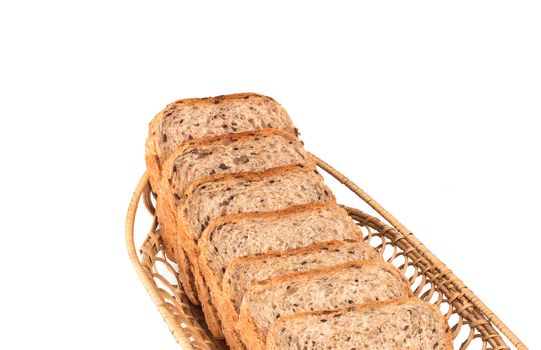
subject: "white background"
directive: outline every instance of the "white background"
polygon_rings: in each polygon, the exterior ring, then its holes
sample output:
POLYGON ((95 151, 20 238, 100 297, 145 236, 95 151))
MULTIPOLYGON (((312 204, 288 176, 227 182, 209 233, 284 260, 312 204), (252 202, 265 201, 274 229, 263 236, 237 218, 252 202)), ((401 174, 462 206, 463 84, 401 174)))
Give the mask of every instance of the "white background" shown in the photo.
MULTIPOLYGON (((207 2, 121 1, 13 1, 0 4, 0 138, 2 194, 0 260, 0 349, 128 349, 176 349, 176 344, 132 269, 124 245, 124 219, 131 193, 144 169, 144 144, 149 120, 168 103, 179 98, 253 91, 273 96, 288 109, 308 148, 349 176, 404 223, 533 349, 539 348, 539 258, 540 216, 541 12, 538 1, 379 2, 359 5, 345 2, 265 3, 227 1, 227 5, 207 2)), ((350 199, 337 189, 339 200, 350 203, 350 199)))

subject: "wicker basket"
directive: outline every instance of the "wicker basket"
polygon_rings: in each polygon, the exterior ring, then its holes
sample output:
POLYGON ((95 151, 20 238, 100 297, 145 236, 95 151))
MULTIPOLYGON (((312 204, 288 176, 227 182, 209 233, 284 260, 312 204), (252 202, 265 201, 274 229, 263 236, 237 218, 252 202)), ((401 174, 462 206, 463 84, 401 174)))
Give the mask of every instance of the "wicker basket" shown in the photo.
MULTIPOLYGON (((340 181, 377 212, 387 223, 356 209, 345 207, 349 214, 360 227, 367 242, 374 247, 382 256, 400 269, 410 281, 411 287, 415 295, 438 306, 447 320, 453 334, 455 347, 461 349, 528 349, 513 332, 433 254, 405 227, 361 189, 325 162, 316 157, 319 167, 340 181)), ((145 174, 140 181, 134 193, 129 207, 126 224, 126 239, 130 258, 140 278, 176 340, 186 350, 224 350, 228 348, 223 341, 214 340, 207 330, 200 307, 192 305, 182 289, 178 277, 176 264, 165 258, 155 216, 150 230, 139 251, 136 250, 134 240, 134 223, 136 213, 141 196, 147 209, 154 215, 154 207, 147 174, 145 174)))

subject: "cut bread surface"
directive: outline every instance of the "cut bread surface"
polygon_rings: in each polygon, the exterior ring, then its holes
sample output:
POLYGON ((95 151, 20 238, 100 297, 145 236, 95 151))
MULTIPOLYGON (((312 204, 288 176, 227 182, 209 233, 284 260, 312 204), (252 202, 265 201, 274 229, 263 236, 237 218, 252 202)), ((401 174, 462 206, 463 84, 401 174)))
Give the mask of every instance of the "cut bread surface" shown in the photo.
POLYGON ((281 251, 309 246, 317 243, 336 240, 358 241, 362 239, 360 230, 344 210, 333 203, 321 202, 312 203, 288 208, 279 211, 259 213, 244 213, 225 216, 213 221, 205 230, 199 241, 200 257, 208 268, 209 272, 220 284, 225 270, 232 260, 249 256, 276 251, 281 251))
POLYGON ((227 174, 243 172, 258 172, 281 166, 292 165, 303 165, 309 167, 315 167, 314 162, 304 149, 302 143, 295 137, 280 130, 264 129, 259 131, 208 137, 188 142, 177 148, 164 164, 160 189, 157 201, 157 214, 161 226, 166 252, 169 257, 174 257, 173 237, 177 229, 176 224, 175 212, 171 205, 175 197, 179 198, 190 183, 215 174, 227 174))
POLYGON ((261 171, 275 167, 313 162, 311 158, 304 149, 302 143, 294 136, 283 131, 274 129, 263 129, 255 132, 247 132, 208 137, 185 143, 174 151, 164 164, 162 174, 170 186, 170 190, 178 195, 182 194, 187 185, 201 178, 216 174, 261 171))
POLYGON ((394 266, 383 261, 371 261, 360 261, 327 268, 275 277, 265 281, 254 284, 244 296, 241 306, 237 328, 243 342, 250 350, 264 349, 268 330, 278 318, 300 312, 341 308, 374 301, 395 300, 412 296, 409 284, 394 266))
POLYGON ((215 308, 211 301, 206 282, 201 272, 198 259, 199 252, 197 241, 203 229, 213 220, 223 215, 255 211, 272 211, 286 208, 290 206, 310 203, 316 201, 334 201, 334 197, 330 191, 323 183, 321 175, 312 167, 301 165, 274 168, 263 172, 214 175, 196 182, 189 186, 182 198, 178 199, 179 204, 172 203, 177 209, 177 249, 183 249, 190 261, 197 288, 199 300, 202 306, 210 331, 216 336, 222 336, 220 322, 215 308))
POLYGON ((295 349, 318 350, 326 349, 349 350, 353 349, 362 350, 394 350, 398 349, 409 350, 453 350, 452 335, 438 308, 415 297, 407 299, 388 302, 376 302, 343 309, 301 313, 281 318, 273 325, 268 334, 266 350, 291 350, 295 349))
POLYGON ((236 94, 205 98, 196 98, 180 100, 172 103, 154 117, 149 126, 149 133, 146 144, 146 161, 152 188, 156 192, 160 182, 162 165, 175 148, 185 142, 207 136, 227 134, 271 128, 283 130, 294 135, 298 134, 288 114, 276 101, 269 97, 253 93, 236 94))
POLYGON ((186 233, 188 238, 197 242, 203 231, 211 221, 221 216, 246 212, 261 212, 279 210, 292 206, 306 204, 318 201, 326 201, 335 202, 335 198, 327 186, 323 184, 323 178, 314 168, 301 165, 279 167, 258 173, 243 173, 232 175, 218 175, 193 183, 185 192, 183 197, 176 199, 173 205, 179 207, 177 211, 177 223, 187 227, 186 233))
POLYGON ((315 167, 314 162, 304 149, 302 143, 294 136, 286 132, 275 129, 263 129, 257 131, 206 137, 186 142, 180 146, 172 153, 164 164, 162 172, 162 179, 156 205, 156 213, 160 226, 166 256, 177 263, 181 271, 180 276, 187 295, 192 303, 199 304, 194 279, 190 270, 186 254, 180 246, 175 252, 175 238, 181 228, 177 226, 175 212, 171 205, 175 196, 180 196, 189 184, 200 179, 217 174, 226 174, 242 172, 256 172, 287 165, 303 165, 307 167, 315 167))
POLYGON ((229 333, 238 338, 233 326, 238 320, 238 311, 237 306, 242 298, 243 293, 254 283, 268 279, 275 276, 338 265, 347 262, 373 258, 377 256, 374 250, 362 241, 353 242, 332 241, 316 244, 306 247, 279 252, 275 252, 234 260, 229 266, 224 279, 225 286, 222 294, 218 288, 210 284, 213 301, 218 307, 221 317, 224 322, 224 333, 229 333))
POLYGON ((253 284, 278 276, 298 272, 305 272, 311 270, 331 267, 354 261, 376 259, 382 259, 372 247, 363 242, 349 242, 333 241, 331 242, 319 243, 308 247, 234 260, 228 267, 223 281, 224 289, 224 295, 233 305, 236 312, 240 312, 240 305, 245 294, 253 284))
POLYGON ((210 302, 220 310, 224 333, 227 339, 234 338, 232 326, 236 321, 236 312, 230 302, 224 304, 222 292, 222 276, 228 264, 236 258, 273 251, 299 248, 309 246, 315 243, 333 240, 343 240, 356 241, 361 240, 360 231, 343 209, 332 203, 318 202, 305 205, 291 207, 284 210, 269 212, 241 213, 221 217, 213 221, 205 231, 199 242, 199 268, 203 278, 202 282, 208 290, 206 298, 211 297, 210 302))

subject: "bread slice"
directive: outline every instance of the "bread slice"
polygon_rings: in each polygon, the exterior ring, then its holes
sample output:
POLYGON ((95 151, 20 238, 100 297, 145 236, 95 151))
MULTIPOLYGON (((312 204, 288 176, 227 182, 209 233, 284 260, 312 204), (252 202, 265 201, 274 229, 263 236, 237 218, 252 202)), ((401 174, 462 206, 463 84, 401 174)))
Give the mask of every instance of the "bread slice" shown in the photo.
POLYGON ((216 175, 202 179, 191 184, 182 196, 174 196, 171 206, 176 209, 177 225, 186 227, 186 239, 196 244, 204 229, 209 225, 211 221, 221 216, 249 212, 260 212, 280 210, 296 205, 306 204, 318 201, 325 201, 335 203, 335 199, 329 188, 323 183, 323 179, 312 164, 307 166, 301 164, 278 167, 261 172, 254 172, 220 175, 216 175))
POLYGON ((245 345, 251 350, 264 350, 268 331, 272 325, 278 318, 300 312, 340 308, 373 301, 395 300, 408 297, 412 295, 409 284, 402 274, 392 265, 385 262, 373 260, 369 261, 360 261, 323 269, 280 276, 254 284, 244 296, 241 306, 237 329, 245 345))
POLYGON ((157 193, 161 175, 161 167, 167 158, 177 147, 186 141, 212 135, 218 135, 271 128, 283 130, 294 135, 298 134, 288 114, 276 101, 269 97, 253 93, 236 94, 205 98, 195 98, 179 100, 170 104, 153 118, 149 126, 149 132, 145 149, 145 157, 152 189, 157 193))
POLYGON ((300 313, 278 319, 268 332, 266 350, 290 350, 303 349, 307 350, 326 349, 341 349, 348 350, 352 349, 389 350, 401 349, 432 350, 453 350, 453 344, 452 335, 439 309, 435 306, 420 300, 416 296, 408 299, 384 302, 375 302, 343 309, 300 313))
POLYGON ((363 240, 360 230, 343 209, 335 204, 320 201, 313 203, 291 207, 279 211, 256 213, 245 213, 223 216, 213 221, 204 231, 198 242, 199 250, 199 258, 205 279, 210 288, 221 292, 223 276, 230 262, 236 259, 276 251, 293 250, 297 248, 306 247, 318 243, 336 240, 353 242, 363 240))
POLYGON ((166 254, 170 259, 174 260, 174 250, 173 246, 176 222, 173 211, 169 206, 173 196, 181 196, 189 184, 200 179, 211 175, 244 172, 257 172, 280 166, 300 164, 310 167, 315 167, 314 162, 310 155, 305 151, 301 142, 294 136, 283 131, 274 129, 263 129, 258 131, 207 137, 186 142, 175 150, 164 163, 162 169, 162 178, 156 208, 166 254))
MULTIPOLYGON (((305 247, 284 251, 278 251, 255 255, 235 260, 227 268, 223 281, 223 293, 218 292, 215 288, 211 289, 212 301, 218 306, 219 314, 223 322, 226 339, 239 338, 233 326, 237 323, 239 310, 243 295, 253 284, 270 278, 295 272, 300 272, 329 267, 352 261, 375 259, 381 259, 374 249, 360 239, 359 241, 329 241, 315 244, 305 247)), ((213 285, 209 283, 209 289, 213 285)))
POLYGON ((353 242, 339 241, 332 241, 315 244, 310 246, 285 251, 268 253, 235 260, 228 266, 223 281, 223 290, 224 300, 231 303, 236 314, 240 313, 240 306, 245 294, 253 284, 278 276, 296 272, 302 272, 314 269, 319 269, 353 261, 381 259, 374 249, 362 241, 353 242))
POLYGON ((199 253, 197 242, 202 232, 211 221, 221 216, 245 212, 260 211, 271 211, 284 209, 290 206, 305 204, 317 201, 328 201, 335 202, 335 198, 327 187, 323 183, 321 175, 315 170, 315 166, 296 165, 275 168, 258 173, 221 174, 202 179, 191 184, 182 196, 175 197, 169 205, 176 210, 178 232, 176 237, 177 241, 177 249, 184 249, 190 261, 197 288, 198 296, 204 312, 209 329, 215 337, 223 336, 216 310, 212 304, 204 281, 199 269, 198 257, 199 253))

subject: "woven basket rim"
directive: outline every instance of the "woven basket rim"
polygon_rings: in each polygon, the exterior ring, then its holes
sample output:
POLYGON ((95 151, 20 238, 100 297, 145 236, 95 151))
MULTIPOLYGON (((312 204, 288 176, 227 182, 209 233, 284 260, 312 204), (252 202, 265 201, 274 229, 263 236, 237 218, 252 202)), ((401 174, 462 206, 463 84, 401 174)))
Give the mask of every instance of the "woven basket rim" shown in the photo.
MULTIPOLYGON (((466 298, 469 303, 477 308, 482 314, 489 321, 519 350, 528 350, 525 345, 475 294, 420 241, 408 229, 358 186, 338 171, 315 155, 311 154, 318 166, 352 191, 380 215, 393 228, 402 235, 405 240, 414 247, 421 256, 428 261, 440 271, 441 275, 446 277, 459 291, 460 297, 466 298)), ((154 208, 151 202, 151 197, 149 187, 149 173, 145 172, 136 187, 132 196, 127 213, 125 237, 129 258, 140 279, 176 341, 186 350, 195 350, 189 337, 165 303, 156 284, 152 278, 151 272, 146 270, 142 264, 137 250, 135 246, 134 229, 136 215, 141 196, 147 209, 154 215, 154 208)), ((158 222, 154 219, 151 231, 156 228, 158 222)), ((345 207, 351 211, 362 212, 355 209, 345 207)))

